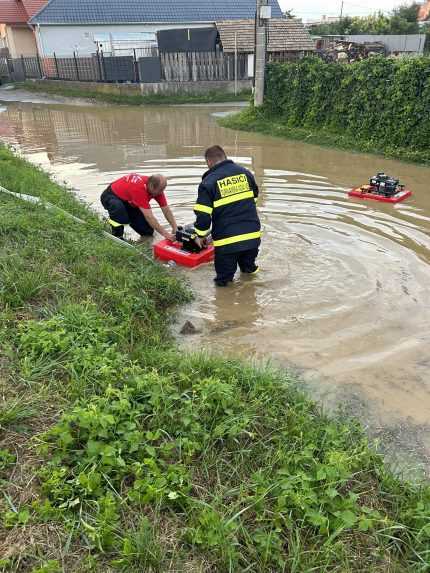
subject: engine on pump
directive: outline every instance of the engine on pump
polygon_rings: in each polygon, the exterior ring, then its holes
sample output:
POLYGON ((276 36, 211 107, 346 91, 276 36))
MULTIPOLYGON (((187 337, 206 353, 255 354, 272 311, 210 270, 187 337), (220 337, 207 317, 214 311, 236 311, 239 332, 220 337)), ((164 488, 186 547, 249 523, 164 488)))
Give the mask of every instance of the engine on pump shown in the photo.
POLYGON ((389 176, 382 172, 380 172, 375 176, 370 179, 370 185, 373 192, 386 197, 392 197, 400 191, 404 190, 405 186, 400 184, 399 180, 389 176))
POLYGON ((197 237, 193 225, 189 224, 184 226, 178 226, 176 234, 176 241, 182 244, 182 250, 192 253, 198 253, 202 251, 202 247, 197 244, 195 240, 197 237))

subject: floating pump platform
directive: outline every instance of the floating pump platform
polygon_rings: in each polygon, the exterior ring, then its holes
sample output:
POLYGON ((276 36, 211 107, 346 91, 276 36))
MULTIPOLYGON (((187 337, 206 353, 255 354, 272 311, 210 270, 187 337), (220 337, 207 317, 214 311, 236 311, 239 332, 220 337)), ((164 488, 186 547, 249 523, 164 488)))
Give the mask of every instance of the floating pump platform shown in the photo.
POLYGON ((190 268, 195 268, 203 264, 209 263, 214 260, 214 247, 211 245, 198 252, 191 252, 183 248, 183 244, 177 241, 173 242, 166 239, 154 245, 153 249, 155 258, 168 262, 173 261, 177 264, 190 268))
MULTIPOLYGON (((412 191, 405 189, 401 190, 397 193, 391 196, 386 196, 375 192, 370 189, 364 189, 361 187, 352 189, 348 194, 351 197, 362 199, 374 200, 382 202, 391 203, 398 203, 408 198, 412 195, 412 191)), ((365 187, 371 187, 366 185, 365 187)))
POLYGON ((360 186, 349 191, 348 196, 356 198, 374 200, 387 203, 398 203, 406 199, 412 195, 411 191, 406 189, 405 185, 401 184, 399 180, 389 176, 382 172, 380 172, 375 176, 370 179, 369 184, 360 186))

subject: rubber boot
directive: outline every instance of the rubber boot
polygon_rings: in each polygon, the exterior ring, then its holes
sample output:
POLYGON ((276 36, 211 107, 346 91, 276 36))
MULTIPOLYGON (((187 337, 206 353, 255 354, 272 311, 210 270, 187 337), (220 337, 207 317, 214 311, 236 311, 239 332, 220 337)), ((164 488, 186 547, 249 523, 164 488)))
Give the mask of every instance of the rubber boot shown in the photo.
POLYGON ((111 226, 111 234, 115 237, 124 240, 124 226, 111 226))

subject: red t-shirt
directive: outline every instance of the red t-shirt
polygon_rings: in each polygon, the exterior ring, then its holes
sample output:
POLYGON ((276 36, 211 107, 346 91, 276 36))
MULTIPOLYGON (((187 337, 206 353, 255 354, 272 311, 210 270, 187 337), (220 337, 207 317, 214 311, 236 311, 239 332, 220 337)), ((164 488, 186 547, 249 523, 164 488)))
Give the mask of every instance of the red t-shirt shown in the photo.
POLYGON ((152 196, 147 189, 147 184, 149 177, 133 173, 119 179, 111 184, 111 188, 115 195, 134 206, 146 209, 150 209, 150 200, 155 199, 162 208, 168 205, 164 192, 156 197, 152 196))

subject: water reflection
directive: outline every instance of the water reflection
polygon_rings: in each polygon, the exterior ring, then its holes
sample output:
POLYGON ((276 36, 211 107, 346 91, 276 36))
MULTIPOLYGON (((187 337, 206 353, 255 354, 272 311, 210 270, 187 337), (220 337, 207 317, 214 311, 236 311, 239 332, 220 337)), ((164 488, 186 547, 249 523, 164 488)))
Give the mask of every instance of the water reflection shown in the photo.
POLYGON ((197 296, 194 304, 183 311, 201 330, 201 334, 188 340, 191 348, 199 344, 222 351, 275 359, 278 363, 299 365, 315 392, 331 403, 347 402, 358 393, 368 409, 360 415, 375 428, 420 428, 409 435, 420 435, 420 458, 430 457, 430 430, 427 425, 430 409, 430 291, 430 169, 374 157, 352 154, 221 129, 205 108, 80 108, 10 104, 0 116, 0 138, 19 145, 25 154, 77 188, 82 197, 99 209, 98 195, 108 182, 129 171, 165 173, 169 179, 168 193, 179 222, 193 221, 192 208, 201 176, 206 168, 202 156, 204 148, 217 142, 225 147, 229 155, 255 171, 262 192, 258 204, 265 230, 261 258, 262 274, 253 280, 241 280, 231 288, 216 290, 212 285, 213 269, 208 266, 186 274, 197 296), (345 191, 354 184, 360 184, 380 170, 398 176, 412 188, 415 197, 397 206, 349 200, 345 191))
MULTIPOLYGON (((220 340, 221 344, 225 333, 229 337, 233 329, 239 330, 244 329, 243 334, 253 334, 257 335, 260 323, 263 318, 263 307, 260 303, 259 298, 259 288, 252 279, 244 278, 241 283, 234 284, 234 288, 216 289, 213 298, 213 313, 212 324, 209 329, 210 335, 217 336, 220 340)), ((236 353, 237 349, 234 344, 233 349, 226 340, 225 351, 236 353)))

